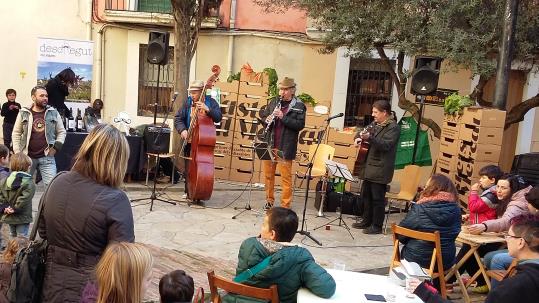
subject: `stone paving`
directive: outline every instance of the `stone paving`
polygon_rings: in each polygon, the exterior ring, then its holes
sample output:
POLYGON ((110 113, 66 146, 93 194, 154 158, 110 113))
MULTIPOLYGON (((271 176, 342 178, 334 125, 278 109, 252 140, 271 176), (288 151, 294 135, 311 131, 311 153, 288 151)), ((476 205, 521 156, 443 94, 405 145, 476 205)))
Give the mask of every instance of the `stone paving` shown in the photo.
MULTIPOLYGON (((205 203, 205 208, 186 204, 181 198, 183 191, 183 184, 171 185, 165 181, 158 183, 157 198, 176 202, 175 206, 154 199, 153 211, 150 211, 150 200, 132 202, 135 224, 136 241, 148 245, 156 259, 151 288, 146 296, 148 300, 158 300, 158 281, 163 274, 174 269, 183 269, 194 278, 197 286, 202 286, 208 292, 206 272, 212 269, 218 274, 229 277, 233 277, 239 246, 245 238, 258 235, 263 220, 264 190, 253 187, 249 201, 249 188, 244 184, 237 184, 217 182, 211 199, 205 203), (253 209, 239 214, 249 204, 253 209)), ((351 229, 352 238, 346 229, 333 224, 327 229, 325 224, 336 217, 335 213, 326 213, 327 218, 317 217, 317 211, 314 207, 314 194, 308 199, 304 229, 310 232, 312 236, 321 242, 321 247, 306 237, 298 234, 293 242, 308 248, 318 263, 325 267, 345 266, 346 270, 372 272, 386 275, 392 251, 391 235, 364 235, 361 230, 351 229), (318 225, 323 227, 314 230, 318 225)), ((130 199, 150 198, 151 188, 141 183, 127 183, 124 188, 130 199)), ((301 221, 305 196, 295 195, 292 207, 298 214, 301 221)), ((34 200, 34 210, 37 210, 37 205, 43 191, 39 185, 34 200)), ((390 223, 400 221, 405 214, 391 214, 390 223)), ((342 215, 345 222, 350 226, 354 221, 350 215, 342 215)))

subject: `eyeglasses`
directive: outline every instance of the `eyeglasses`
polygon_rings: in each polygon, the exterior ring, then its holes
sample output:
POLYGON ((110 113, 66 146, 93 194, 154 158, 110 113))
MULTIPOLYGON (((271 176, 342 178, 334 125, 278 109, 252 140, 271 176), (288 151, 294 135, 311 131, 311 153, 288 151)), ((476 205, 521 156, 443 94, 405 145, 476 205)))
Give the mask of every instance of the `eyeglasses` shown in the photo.
POLYGON ((515 238, 519 239, 517 238, 523 238, 518 236, 507 234, 505 235, 504 236, 505 239, 511 238, 515 238))

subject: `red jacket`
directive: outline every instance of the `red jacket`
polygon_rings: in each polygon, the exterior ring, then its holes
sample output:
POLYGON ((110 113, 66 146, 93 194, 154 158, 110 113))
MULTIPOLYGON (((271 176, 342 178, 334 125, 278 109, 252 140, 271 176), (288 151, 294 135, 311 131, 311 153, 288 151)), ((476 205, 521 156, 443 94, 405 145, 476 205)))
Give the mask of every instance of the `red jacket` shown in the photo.
POLYGON ((494 200, 493 195, 495 198, 495 186, 490 187, 492 188, 486 189, 479 197, 478 191, 471 190, 468 199, 468 206, 470 215, 469 220, 470 224, 478 224, 488 220, 497 219, 496 210, 496 205, 497 201, 490 201, 486 202, 488 195, 490 199, 494 200))

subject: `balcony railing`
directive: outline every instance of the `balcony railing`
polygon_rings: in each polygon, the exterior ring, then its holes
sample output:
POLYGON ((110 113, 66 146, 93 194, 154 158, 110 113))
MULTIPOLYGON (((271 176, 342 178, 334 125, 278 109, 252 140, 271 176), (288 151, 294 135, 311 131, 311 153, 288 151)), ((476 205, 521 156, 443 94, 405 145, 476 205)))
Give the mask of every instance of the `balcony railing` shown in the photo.
POLYGON ((107 0, 105 5, 105 9, 111 11, 129 11, 136 12, 159 13, 163 13, 168 14, 172 13, 172 6, 170 0, 107 0))

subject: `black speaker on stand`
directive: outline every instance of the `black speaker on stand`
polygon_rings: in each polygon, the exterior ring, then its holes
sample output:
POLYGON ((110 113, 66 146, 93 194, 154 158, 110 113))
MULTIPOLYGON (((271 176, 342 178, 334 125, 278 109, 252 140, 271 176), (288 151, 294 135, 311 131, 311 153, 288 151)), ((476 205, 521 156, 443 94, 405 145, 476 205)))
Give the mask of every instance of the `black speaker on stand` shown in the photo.
MULTIPOLYGON (((157 125, 157 111, 159 100, 159 87, 160 81, 161 65, 165 65, 168 63, 169 55, 169 40, 170 34, 167 32, 150 32, 147 50, 147 61, 152 64, 157 64, 158 69, 154 108, 154 113, 153 126, 147 127, 144 132, 144 140, 146 144, 147 153, 154 153, 157 155, 156 172, 154 175, 153 186, 150 197, 131 200, 131 202, 146 200, 150 200, 150 212, 153 208, 154 200, 172 204, 177 204, 173 202, 158 198, 156 194, 156 189, 157 177, 160 165, 160 154, 169 152, 170 128, 164 127, 167 117, 168 119, 169 110, 167 110, 166 115, 162 124, 159 128, 157 125)), ((172 102, 174 102, 177 96, 177 92, 173 98, 172 102)))
POLYGON ((416 131, 411 164, 415 164, 415 160, 417 151, 417 143, 418 141, 421 122, 423 115, 424 102, 425 96, 435 93, 438 87, 440 67, 443 59, 438 57, 422 56, 417 56, 415 59, 415 63, 414 70, 412 74, 411 85, 411 93, 415 95, 420 102, 419 116, 416 131))

